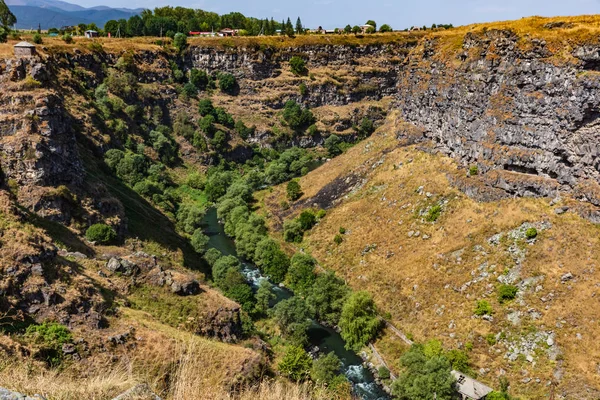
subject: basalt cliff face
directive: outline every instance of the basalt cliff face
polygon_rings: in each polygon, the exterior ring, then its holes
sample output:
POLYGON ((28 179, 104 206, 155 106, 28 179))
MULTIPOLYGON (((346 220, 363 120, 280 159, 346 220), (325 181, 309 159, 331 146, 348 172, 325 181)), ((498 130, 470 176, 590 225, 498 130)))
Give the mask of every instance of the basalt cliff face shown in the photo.
MULTIPOLYGON (((388 95, 395 100, 388 110, 399 109, 404 120, 422 129, 423 136, 415 139, 432 142, 436 149, 452 156, 465 166, 477 166, 486 183, 486 188, 464 188, 468 193, 485 200, 511 196, 556 196, 561 192, 570 193, 576 198, 594 206, 600 206, 598 150, 599 85, 600 46, 573 43, 558 48, 532 36, 520 36, 509 30, 489 30, 465 34, 460 45, 448 51, 448 42, 440 37, 415 39, 399 44, 370 45, 362 47, 326 45, 281 49, 277 50, 248 48, 237 49, 191 48, 186 62, 189 66, 213 72, 226 71, 234 73, 241 81, 241 92, 272 108, 281 108, 290 97, 312 107, 346 105, 366 99, 378 100, 388 95), (305 96, 293 93, 273 99, 260 98, 261 91, 280 87, 277 79, 283 66, 293 55, 300 55, 308 61, 309 70, 325 68, 346 70, 351 78, 343 82, 309 82, 309 94, 305 96), (369 72, 364 70, 365 63, 370 66, 369 72)), ((600 221, 596 212, 590 212, 587 217, 600 221)), ((400 138, 405 136, 404 132, 398 132, 400 138)))
MULTIPOLYGON (((523 39, 509 31, 488 31, 480 34, 467 34, 461 52, 452 60, 442 60, 436 55, 441 43, 434 40, 424 40, 419 50, 412 53, 400 81, 397 94, 398 106, 406 119, 424 129, 424 137, 433 141, 438 149, 454 157, 466 166, 477 165, 479 171, 489 175, 485 178, 490 186, 505 191, 507 195, 534 196, 555 196, 561 191, 572 193, 576 198, 600 206, 600 196, 598 154, 598 116, 600 75, 596 72, 599 47, 575 46, 569 49, 549 50, 544 40, 523 39), (557 62, 558 53, 566 52, 572 56, 568 62, 557 62)), ((502 196, 497 191, 491 196, 502 196)))

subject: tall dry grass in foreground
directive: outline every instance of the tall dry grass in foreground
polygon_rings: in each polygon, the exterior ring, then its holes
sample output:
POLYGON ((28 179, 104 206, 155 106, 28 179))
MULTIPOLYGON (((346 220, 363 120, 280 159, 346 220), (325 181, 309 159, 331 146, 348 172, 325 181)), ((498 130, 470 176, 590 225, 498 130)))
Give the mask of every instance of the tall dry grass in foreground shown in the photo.
POLYGON ((229 393, 220 385, 206 384, 206 377, 214 374, 209 372, 212 365, 207 365, 196 357, 197 354, 206 351, 197 343, 191 342, 179 350, 180 358, 174 376, 174 381, 172 393, 172 398, 178 400, 193 400, 204 399, 227 400, 279 400, 283 399, 294 400, 323 400, 331 398, 331 395, 326 396, 322 389, 307 383, 296 384, 285 381, 277 381, 266 379, 255 385, 244 388, 238 393, 229 393))
POLYGON ((299 384, 283 381, 266 379, 262 382, 244 388, 237 393, 230 393, 226 387, 225 376, 233 378, 229 373, 223 353, 216 350, 209 342, 193 340, 179 342, 171 355, 171 359, 153 358, 154 366, 145 359, 133 358, 116 364, 90 365, 88 369, 82 364, 76 363, 61 369, 49 370, 37 363, 15 358, 7 358, 0 362, 0 386, 28 395, 41 394, 49 400, 109 400, 140 383, 147 383, 165 400, 323 400, 331 398, 331 394, 326 395, 322 389, 306 383, 299 384), (161 373, 169 370, 172 377, 170 387, 161 386, 161 373))

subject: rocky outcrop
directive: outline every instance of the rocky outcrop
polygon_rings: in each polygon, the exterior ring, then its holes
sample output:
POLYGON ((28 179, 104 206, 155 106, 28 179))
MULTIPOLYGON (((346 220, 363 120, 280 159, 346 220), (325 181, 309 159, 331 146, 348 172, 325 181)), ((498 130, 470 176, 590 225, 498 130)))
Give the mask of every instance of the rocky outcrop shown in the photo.
POLYGON ((241 317, 241 310, 238 308, 219 308, 218 310, 208 313, 197 325, 195 333, 200 335, 209 337, 228 343, 234 343, 240 340, 243 336, 243 331, 241 317))
POLYGON ((36 394, 30 397, 20 393, 3 388, 0 388, 0 400, 45 400, 45 398, 38 394, 36 394))
POLYGON ((456 158, 465 166, 477 165, 480 172, 493 174, 486 178, 488 184, 510 195, 529 196, 555 196, 558 191, 571 192, 578 198, 600 207, 600 172, 598 140, 600 136, 600 76, 589 71, 597 69, 600 47, 587 46, 578 48, 573 52, 573 62, 561 64, 549 58, 552 54, 543 40, 522 38, 510 31, 491 30, 484 33, 469 33, 464 39, 463 50, 455 60, 436 56, 442 45, 435 41, 425 41, 421 47, 410 55, 407 69, 403 72, 397 95, 398 105, 407 120, 425 129, 424 136, 435 143, 437 149, 456 158))

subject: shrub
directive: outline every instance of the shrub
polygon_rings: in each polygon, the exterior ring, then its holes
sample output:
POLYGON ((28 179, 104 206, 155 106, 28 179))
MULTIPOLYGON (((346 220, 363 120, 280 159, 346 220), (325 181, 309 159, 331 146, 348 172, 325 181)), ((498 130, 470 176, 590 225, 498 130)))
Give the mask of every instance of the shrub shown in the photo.
POLYGON ((118 237, 114 229, 106 224, 99 223, 90 226, 87 230, 85 235, 88 241, 92 242, 96 242, 102 244, 107 244, 112 242, 118 237))
POLYGON ((311 111, 307 108, 303 108, 297 103, 293 100, 288 100, 285 105, 283 112, 283 117, 286 122, 290 128, 294 130, 298 130, 306 128, 316 122, 315 118, 311 111))
POLYGON ((386 24, 384 24, 380 27, 379 32, 384 33, 391 32, 393 31, 390 25, 386 24))
POLYGON ((291 220, 285 221, 283 226, 284 232, 284 241, 292 243, 301 243, 303 239, 304 231, 301 222, 297 219, 293 219, 291 220))
POLYGON ((323 219, 326 215, 326 211, 324 209, 320 209, 316 214, 317 219, 319 220, 323 219))
POLYGON ((37 325, 30 325, 25 332, 25 336, 40 347, 36 355, 38 357, 42 359, 52 366, 56 366, 60 364, 63 358, 62 347, 64 344, 71 343, 73 339, 71 333, 67 327, 58 323, 50 322, 44 322, 43 324, 37 325))
POLYGON ((301 95, 302 96, 306 96, 308 92, 308 89, 305 83, 301 83, 299 86, 299 91, 301 95))
POLYGON ((489 315, 491 315, 493 312, 492 308, 489 302, 485 300, 479 300, 481 301, 477 301, 475 311, 474 309, 474 314, 478 316, 489 315))
POLYGON ((219 89, 223 92, 229 94, 233 94, 236 88, 237 84, 236 78, 231 74, 227 73, 223 73, 219 75, 219 89))
POLYGON ((304 210, 300 215, 298 218, 299 221, 303 230, 306 231, 312 229, 316 223, 316 217, 313 211, 311 210, 304 210))
POLYGON ((300 57, 296 56, 293 56, 290 60, 290 68, 292 72, 296 75, 306 75, 308 72, 305 61, 300 57))
POLYGON ((192 246, 196 252, 200 254, 204 254, 209 241, 209 237, 203 233, 202 229, 196 229, 193 234, 190 240, 192 246))
POLYGON ((217 249, 213 248, 211 248, 206 251, 204 255, 204 259, 210 267, 213 267, 219 258, 223 257, 223 256, 221 252, 217 249))
POLYGON ((182 33, 178 33, 174 35, 174 39, 173 43, 176 48, 180 51, 184 50, 187 45, 187 36, 182 33))
POLYGON ((287 185, 286 190, 287 194, 287 198, 291 201, 295 201, 297 200, 303 195, 300 184, 295 180, 291 180, 287 185))
POLYGON ((492 333, 490 333, 485 336, 485 338, 486 342, 491 346, 495 345, 497 343, 496 336, 492 333))
POLYGON ((478 175, 479 171, 478 172, 478 167, 477 165, 473 165, 469 167, 469 176, 474 176, 478 175))
POLYGON ((277 303, 270 312, 270 314, 278 325, 282 333, 295 344, 300 345, 306 345, 308 338, 306 332, 311 323, 310 318, 310 312, 305 303, 300 297, 295 296, 277 303))
POLYGON ((310 356, 306 353, 302 347, 298 346, 290 346, 287 350, 283 358, 278 366, 279 371, 285 376, 295 381, 299 381, 308 378, 311 369, 312 363, 310 356))
POLYGON ((536 238, 538 234, 538 232, 536 228, 532 227, 528 229, 527 230, 525 234, 526 238, 530 240, 536 238))
POLYGON ((323 321, 331 325, 337 325, 339 321, 341 312, 347 296, 350 291, 343 281, 332 272, 327 272, 318 275, 306 298, 306 302, 309 308, 319 321, 323 321))
POLYGON ((425 220, 429 222, 435 222, 440 217, 442 209, 440 205, 435 205, 430 208, 425 217, 425 220))
POLYGON ((198 90, 205 90, 209 83, 209 77, 207 73, 205 71, 196 69, 191 69, 189 82, 195 86, 198 90))
POLYGON ((343 235, 346 233, 346 228, 342 227, 339 228, 339 232, 342 236, 343 235))
POLYGON ((344 304, 339 323, 342 337, 346 343, 346 348, 358 351, 376 336, 381 326, 381 322, 377 315, 373 299, 368 292, 360 291, 351 294, 344 304))
POLYGON ((210 142, 213 147, 217 150, 220 151, 224 150, 227 144, 227 138, 226 134, 222 131, 221 132, 220 130, 215 133, 213 138, 210 142))
POLYGON ((69 44, 73 43, 73 39, 71 35, 67 34, 64 34, 62 38, 65 43, 69 44))
POLYGON ((30 325, 27 329, 25 335, 31 339, 36 343, 52 348, 59 349, 64 344, 72 342, 72 334, 66 326, 53 322, 45 322, 39 325, 30 325))
POLYGON ((329 384, 340 374, 341 370, 341 361, 332 351, 326 355, 321 355, 318 359, 314 360, 310 376, 313 381, 318 384, 329 384))
POLYGON ((333 240, 335 244, 340 245, 343 241, 343 236, 340 234, 336 234, 333 240))
POLYGON ((43 43, 42 36, 38 33, 37 33, 33 35, 33 39, 32 39, 35 44, 41 44, 43 43))
POLYGON ((379 378, 385 380, 390 379, 391 376, 390 373, 389 369, 384 366, 380 366, 378 369, 378 374, 379 378))
POLYGON ((468 354, 464 351, 463 351, 457 349, 453 349, 444 354, 449 361, 453 369, 467 374, 471 373, 470 363, 468 354))
POLYGON ((212 115, 215 113, 215 109, 210 99, 206 98, 199 101, 198 106, 198 110, 201 116, 205 116, 212 115))
POLYGON ((515 298, 518 291, 518 287, 512 285, 508 285, 504 284, 498 287, 498 301, 502 304, 515 298))
POLYGON ((188 82, 183 86, 182 93, 186 95, 188 97, 194 97, 197 95, 198 89, 192 84, 188 82))
POLYGON ((314 284, 316 277, 314 270, 316 261, 309 255, 300 253, 296 253, 291 259, 286 279, 290 287, 295 291, 301 293, 305 293, 314 284))
POLYGON ((324 141, 324 147, 327 151, 330 157, 334 157, 342 153, 341 146, 340 146, 342 142, 338 135, 332 134, 324 141))

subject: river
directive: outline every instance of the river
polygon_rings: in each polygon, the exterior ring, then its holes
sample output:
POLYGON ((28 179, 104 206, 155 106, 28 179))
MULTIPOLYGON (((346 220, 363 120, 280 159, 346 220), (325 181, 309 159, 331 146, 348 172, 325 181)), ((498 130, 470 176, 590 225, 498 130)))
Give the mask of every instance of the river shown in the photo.
MULTIPOLYGON (((355 396, 364 400, 388 400, 389 396, 377 385, 371 372, 362 365, 362 359, 355 353, 345 349, 345 344, 338 332, 313 321, 308 331, 311 347, 318 346, 322 354, 333 352, 339 357, 342 362, 344 373, 352 384, 355 396)), ((224 254, 237 256, 236 248, 233 240, 226 235, 222 226, 218 220, 215 208, 209 208, 204 220, 205 232, 210 238, 209 247, 216 248, 224 254)), ((254 264, 242 261, 243 271, 249 282, 256 290, 261 280, 266 279, 254 264)), ((274 285, 274 292, 277 296, 276 302, 293 296, 292 292, 284 288, 274 285)))

